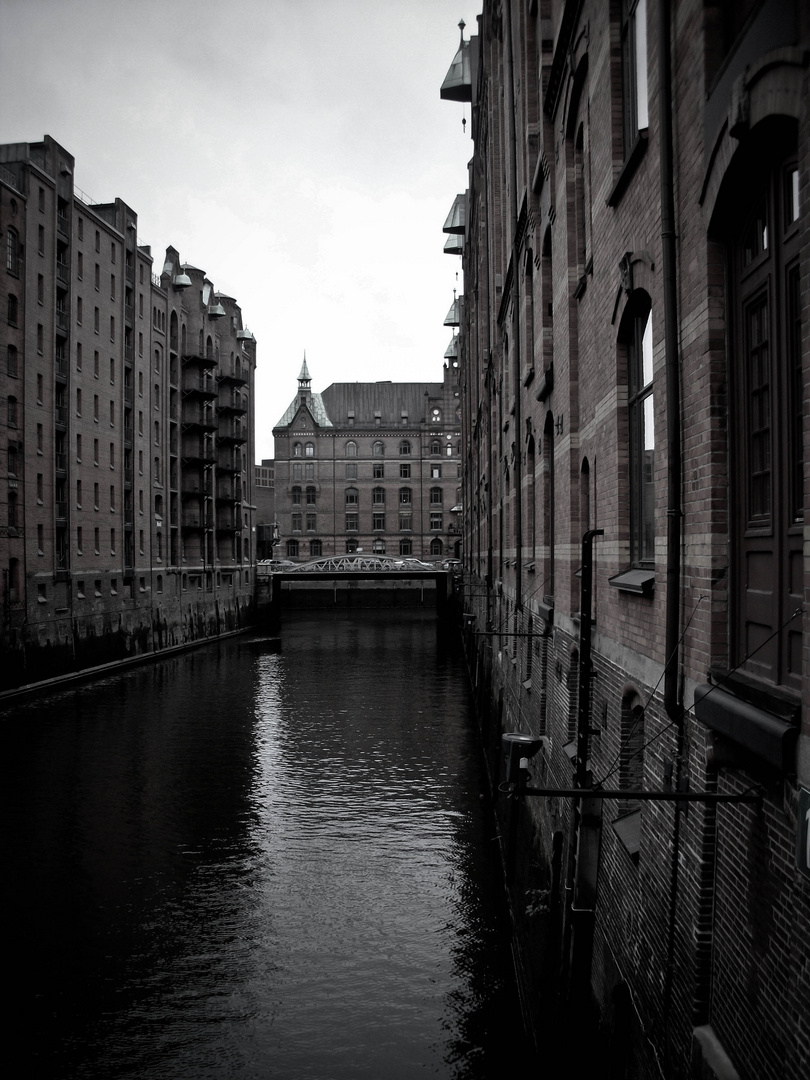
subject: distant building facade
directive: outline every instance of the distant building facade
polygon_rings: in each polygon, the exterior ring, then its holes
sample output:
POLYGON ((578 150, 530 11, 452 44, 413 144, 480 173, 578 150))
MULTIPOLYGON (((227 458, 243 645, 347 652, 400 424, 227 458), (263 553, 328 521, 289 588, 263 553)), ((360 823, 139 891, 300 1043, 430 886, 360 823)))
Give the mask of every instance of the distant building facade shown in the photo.
POLYGON ((255 468, 254 490, 256 511, 256 558, 261 561, 274 558, 277 536, 275 498, 275 463, 273 459, 263 459, 255 468))
POLYGON ((3 570, 0 621, 2 685, 12 685, 205 637, 242 624, 251 605, 253 546, 253 399, 255 343, 234 300, 217 292, 202 270, 183 264, 172 247, 156 273, 150 248, 137 242, 137 214, 122 201, 90 205, 73 187, 74 157, 48 136, 41 143, 0 146, 0 225, 6 250, 0 274, 0 390, 4 412, 0 426, 0 561, 3 570))
POLYGON ((460 430, 457 370, 445 364, 443 383, 340 383, 329 386, 323 393, 313 393, 306 359, 298 379, 298 393, 274 430, 276 516, 280 535, 276 556, 300 561, 353 552, 414 557, 435 562, 459 554, 460 430))
POLYGON ((444 226, 465 267, 460 336, 463 466, 464 585, 470 659, 494 765, 504 733, 536 738, 528 783, 548 794, 499 804, 519 820, 511 891, 542 1038, 565 1036, 572 1076, 798 1078, 810 1075, 810 765, 809 510, 810 262, 810 6, 790 0, 726 3, 696 0, 485 0, 475 37, 462 41, 441 94, 470 104, 473 144, 468 186, 444 226), (594 1007, 604 1039, 597 1069, 576 1071, 584 1023, 594 1007))

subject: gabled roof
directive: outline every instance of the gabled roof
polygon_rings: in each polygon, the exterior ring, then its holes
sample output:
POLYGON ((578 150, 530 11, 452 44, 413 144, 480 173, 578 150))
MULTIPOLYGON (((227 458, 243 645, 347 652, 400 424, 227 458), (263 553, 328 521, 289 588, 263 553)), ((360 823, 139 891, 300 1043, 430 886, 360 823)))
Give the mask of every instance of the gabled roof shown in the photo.
POLYGON ((296 416, 301 408, 307 408, 317 426, 322 427, 333 427, 332 422, 329 418, 321 394, 312 392, 308 396, 307 404, 303 406, 297 394, 275 427, 277 428, 286 427, 292 424, 296 416))

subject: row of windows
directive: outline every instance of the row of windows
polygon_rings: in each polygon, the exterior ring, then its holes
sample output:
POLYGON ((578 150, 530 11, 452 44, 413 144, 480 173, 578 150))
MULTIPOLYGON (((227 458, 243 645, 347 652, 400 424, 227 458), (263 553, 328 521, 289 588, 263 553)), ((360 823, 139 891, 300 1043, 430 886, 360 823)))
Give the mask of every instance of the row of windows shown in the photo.
MULTIPOLYGON (((460 441, 454 445, 449 442, 444 446, 437 439, 430 443, 429 453, 433 456, 445 455, 450 457, 454 453, 461 454, 461 448, 460 441)), ((311 442, 304 443, 296 442, 293 445, 293 457, 315 457, 315 445, 311 442)), ((357 457, 358 446, 354 441, 345 443, 344 452, 345 457, 352 458, 357 457)), ((381 441, 375 441, 372 446, 372 456, 381 457, 385 455, 385 444, 381 441)), ((404 441, 399 444, 399 456, 410 456, 412 452, 411 443, 408 441, 404 441)))
MULTIPOLYGON (((315 466, 314 462, 302 463, 293 462, 291 480, 296 481, 304 479, 315 479, 315 466)), ((345 480, 358 480, 357 462, 345 462, 345 480)), ((399 463, 399 479, 412 479, 412 468, 410 463, 399 463)), ((430 479, 442 479, 442 464, 434 462, 430 464, 429 473, 430 479)), ((372 479, 381 480, 385 478, 384 464, 379 463, 372 466, 372 479)), ((460 476, 460 464, 457 468, 460 476)))
MULTIPOLYGON (((286 554, 288 558, 299 558, 305 554, 303 542, 295 538, 289 538, 286 542, 286 554)), ((401 537, 398 542, 398 554, 402 557, 411 557, 413 553, 413 541, 407 537, 401 537)), ((317 558, 323 555, 322 540, 314 538, 308 541, 310 558, 317 558)), ((440 538, 436 537, 431 540, 429 551, 431 557, 441 557, 445 551, 443 543, 440 538)), ((377 536, 372 543, 372 553, 376 555, 386 555, 386 540, 377 536)), ((345 548, 345 554, 354 554, 359 552, 357 540, 351 537, 346 539, 345 548)))
MULTIPOLYGON (((298 533, 305 531, 309 533, 317 532, 317 515, 313 511, 305 514, 299 512, 293 512, 291 516, 291 533, 298 533)), ((345 532, 360 532, 360 514, 353 511, 347 511, 345 515, 345 532)), ((403 532, 413 532, 413 514, 407 511, 398 513, 398 531, 403 532)), ((386 532, 386 514, 382 512, 373 512, 371 516, 371 532, 386 532)), ((429 531, 438 532, 443 531, 443 514, 439 511, 431 511, 429 517, 429 531)))
MULTIPOLYGON (((411 505, 413 501, 413 488, 403 487, 398 490, 398 501, 400 505, 411 505)), ((384 506, 386 502, 386 489, 376 486, 372 491, 372 505, 377 506, 384 506)), ((441 506, 443 501, 443 490, 439 487, 432 487, 429 492, 429 501, 431 505, 441 506)), ((350 487, 345 490, 345 501, 347 505, 359 505, 359 492, 357 488, 350 487)), ((317 495, 315 487, 307 487, 304 493, 307 506, 312 506, 316 504, 317 495)), ((301 505, 302 499, 302 489, 294 486, 291 491, 292 506, 301 505)))

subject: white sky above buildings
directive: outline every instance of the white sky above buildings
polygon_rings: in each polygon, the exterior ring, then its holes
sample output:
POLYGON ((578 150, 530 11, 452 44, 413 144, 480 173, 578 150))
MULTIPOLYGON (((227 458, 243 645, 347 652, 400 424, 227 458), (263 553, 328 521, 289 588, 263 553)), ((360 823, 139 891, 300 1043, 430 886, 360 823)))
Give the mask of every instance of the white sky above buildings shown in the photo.
POLYGON ((95 203, 121 197, 138 215, 139 243, 151 245, 157 273, 170 243, 185 261, 205 270, 217 290, 234 297, 257 340, 256 459, 273 456, 272 430, 294 395, 304 350, 316 392, 337 381, 440 381, 444 354, 453 332, 442 323, 462 278, 459 258, 444 254, 442 226, 456 194, 466 188, 471 145, 468 106, 440 100, 438 91, 458 47, 460 18, 474 34, 476 9, 465 0, 175 0, 0 0, 0 142, 37 142, 48 133, 76 157, 75 184, 95 203))

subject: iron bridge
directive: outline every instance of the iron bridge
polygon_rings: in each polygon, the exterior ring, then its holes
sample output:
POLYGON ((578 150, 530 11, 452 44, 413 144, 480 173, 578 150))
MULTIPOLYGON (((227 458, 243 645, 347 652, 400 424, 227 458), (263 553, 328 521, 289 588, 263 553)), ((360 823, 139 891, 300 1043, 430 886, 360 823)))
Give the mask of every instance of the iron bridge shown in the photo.
MULTIPOLYGON (((311 578, 345 579, 360 576, 379 579, 405 578, 418 579, 438 579, 446 576, 448 571, 414 558, 404 558, 359 554, 348 554, 337 556, 320 558, 309 562, 266 571, 268 573, 284 576, 305 576, 311 578)), ((260 564, 259 573, 265 572, 260 564)))

